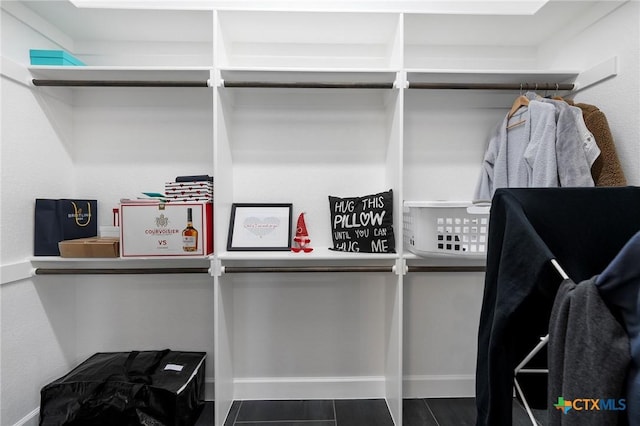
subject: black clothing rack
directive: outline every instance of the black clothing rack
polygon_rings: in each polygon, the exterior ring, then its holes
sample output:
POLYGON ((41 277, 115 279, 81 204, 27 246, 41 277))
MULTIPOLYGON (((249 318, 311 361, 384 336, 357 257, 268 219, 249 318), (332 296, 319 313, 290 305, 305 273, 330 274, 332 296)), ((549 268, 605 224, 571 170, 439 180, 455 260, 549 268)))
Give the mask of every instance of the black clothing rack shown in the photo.
MULTIPOLYGON (((514 381, 514 374, 533 370, 522 368, 525 363, 533 369, 543 369, 547 365, 543 358, 524 363, 533 348, 544 346, 540 338, 549 332, 549 320, 555 296, 563 277, 558 273, 560 269, 575 282, 586 280, 602 272, 625 244, 640 228, 640 187, 626 187, 504 188, 497 189, 492 200, 492 210, 489 227, 485 285, 478 334, 478 350, 476 366, 476 409, 477 426, 491 426, 499 424, 511 424, 514 381), (557 268, 553 259, 563 267, 557 268)), ((527 394, 528 404, 534 408, 548 408, 549 401, 560 395, 547 395, 547 383, 534 381, 529 383, 520 382, 521 389, 517 392, 527 394)), ((546 355, 546 351, 537 352, 546 355)))

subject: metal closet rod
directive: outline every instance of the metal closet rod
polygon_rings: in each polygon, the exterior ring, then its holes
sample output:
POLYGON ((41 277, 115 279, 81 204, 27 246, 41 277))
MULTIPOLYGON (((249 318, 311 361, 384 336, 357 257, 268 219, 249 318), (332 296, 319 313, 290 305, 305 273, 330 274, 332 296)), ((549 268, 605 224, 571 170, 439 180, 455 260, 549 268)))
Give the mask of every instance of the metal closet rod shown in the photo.
MULTIPOLYGON (((162 81, 126 80, 65 80, 43 79, 32 79, 33 86, 85 87, 210 87, 209 81, 162 81)), ((469 90, 557 90, 570 91, 575 89, 575 85, 571 83, 431 83, 409 82, 408 89, 435 89, 448 90, 452 89, 469 90)), ((350 89, 392 89, 395 85, 391 82, 376 83, 372 82, 278 82, 246 81, 223 81, 223 86, 227 88, 327 88, 350 89)))
POLYGON ((209 87, 208 81, 162 81, 126 80, 65 80, 43 79, 32 79, 32 83, 36 86, 80 87, 184 87, 209 87))
MULTIPOLYGON (((556 90, 570 91, 575 89, 574 83, 449 83, 451 82, 434 83, 408 82, 408 88, 413 89, 442 89, 449 90, 453 89, 468 90, 518 90, 522 91, 529 90, 556 90)), ((338 88, 391 89, 395 86, 392 82, 382 83, 326 82, 272 82, 250 81, 223 81, 223 86, 227 88, 338 88)))
POLYGON ((379 83, 351 82, 275 82, 253 81, 225 81, 223 83, 223 87, 228 88, 331 88, 354 89, 392 89, 394 86, 392 82, 379 83))
MULTIPOLYGON (((185 274, 210 273, 209 268, 186 267, 184 268, 35 268, 35 275, 96 275, 149 274, 185 274)), ((226 266, 221 268, 224 273, 284 273, 309 272, 393 272, 393 266, 374 266, 322 267, 232 267, 226 266)))
POLYGON ((242 267, 224 266, 222 269, 223 273, 286 273, 309 272, 375 272, 384 273, 393 272, 394 270, 393 266, 347 266, 343 267, 337 266, 315 267, 242 267))
POLYGON ((483 266, 416 266, 408 265, 408 272, 485 272, 487 267, 483 266))
MULTIPOLYGON (((339 267, 332 266, 324 267, 232 267, 226 266, 222 268, 224 273, 264 273, 275 272, 279 273, 286 272, 394 272, 394 266, 363 266, 359 267, 355 266, 339 267)), ((408 272, 485 272, 485 266, 408 266, 408 272)))
MULTIPOLYGON (((320 267, 234 267, 226 266, 222 268, 223 273, 284 273, 307 272, 373 272, 386 273, 396 271, 393 266, 354 266, 338 267, 334 266, 320 267)), ((485 266, 408 266, 408 272, 485 272, 485 266)))
POLYGON ((570 91, 575 89, 575 85, 572 83, 432 83, 410 82, 409 81, 408 88, 413 89, 441 89, 454 90, 458 89, 463 90, 518 90, 523 91, 534 90, 557 91, 557 90, 570 91))
MULTIPOLYGON (((172 268, 165 268, 35 268, 34 275, 120 275, 129 274, 133 275, 148 274, 209 274, 211 269, 204 267, 192 267, 172 268)), ((221 268, 223 273, 303 273, 312 272, 317 273, 338 272, 385 273, 394 272, 394 266, 328 266, 312 267, 308 266, 300 267, 245 267, 225 266, 221 268)), ((485 266, 408 266, 408 272, 485 272, 485 266)))

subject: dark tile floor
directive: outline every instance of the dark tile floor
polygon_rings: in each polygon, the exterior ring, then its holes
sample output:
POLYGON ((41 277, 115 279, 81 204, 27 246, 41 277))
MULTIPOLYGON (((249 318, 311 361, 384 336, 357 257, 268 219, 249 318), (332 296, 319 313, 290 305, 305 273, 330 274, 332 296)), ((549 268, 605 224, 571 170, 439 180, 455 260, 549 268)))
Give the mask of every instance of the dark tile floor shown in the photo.
MULTIPOLYGON (((234 401, 224 426, 394 426, 384 399, 370 399, 368 400, 314 400, 234 401)), ((403 404, 403 426, 474 426, 476 415, 474 398, 429 398, 427 399, 404 399, 403 404)), ((513 406, 513 426, 531 426, 531 422, 522 406, 514 399, 513 406)), ((208 402, 195 426, 207 426, 213 424, 213 402, 208 402)), ((535 411, 538 424, 542 425, 545 415, 544 411, 535 411)))

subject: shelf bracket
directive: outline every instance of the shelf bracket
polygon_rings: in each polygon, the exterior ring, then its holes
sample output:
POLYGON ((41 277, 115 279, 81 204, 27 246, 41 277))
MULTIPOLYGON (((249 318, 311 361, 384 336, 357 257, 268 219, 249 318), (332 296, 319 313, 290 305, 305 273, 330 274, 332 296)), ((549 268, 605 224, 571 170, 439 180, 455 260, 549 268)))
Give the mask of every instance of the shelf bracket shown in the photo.
POLYGON ((216 277, 220 277, 224 272, 224 269, 221 264, 221 260, 217 257, 213 257, 211 261, 211 266, 210 271, 212 276, 216 277))
POLYGON ((406 275, 408 271, 408 268, 407 263, 405 258, 397 258, 395 264, 393 267, 393 273, 394 271, 396 275, 406 275))

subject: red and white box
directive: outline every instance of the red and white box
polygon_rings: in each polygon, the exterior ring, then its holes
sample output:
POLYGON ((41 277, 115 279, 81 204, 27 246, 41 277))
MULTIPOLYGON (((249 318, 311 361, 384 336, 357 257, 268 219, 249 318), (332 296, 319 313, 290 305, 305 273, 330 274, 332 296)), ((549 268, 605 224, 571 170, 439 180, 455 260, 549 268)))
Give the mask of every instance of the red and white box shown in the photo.
POLYGON ((213 183, 208 181, 190 181, 188 182, 165 182, 165 195, 168 202, 213 202, 213 183))
POLYGON ((156 201, 140 201, 133 200, 121 202, 120 207, 120 257, 148 257, 177 256, 184 257, 205 256, 213 252, 213 204, 209 203, 177 202, 167 203, 156 201), (192 226, 190 232, 186 232, 190 218, 192 226), (194 237, 193 228, 198 232, 194 237))

